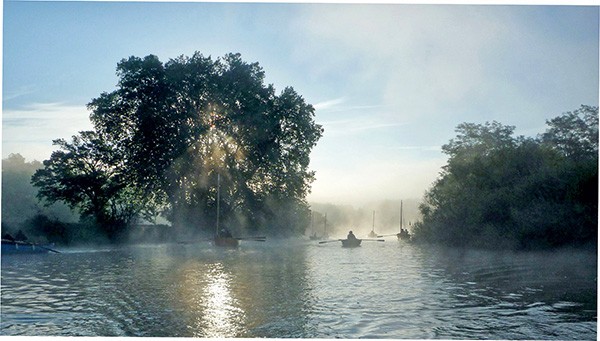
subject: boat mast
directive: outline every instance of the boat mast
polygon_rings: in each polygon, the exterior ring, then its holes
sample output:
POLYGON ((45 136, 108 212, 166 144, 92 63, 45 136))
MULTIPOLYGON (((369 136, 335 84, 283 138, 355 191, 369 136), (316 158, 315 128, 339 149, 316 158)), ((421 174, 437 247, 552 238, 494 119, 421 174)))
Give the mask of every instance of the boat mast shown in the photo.
POLYGON ((375 211, 373 211, 372 228, 372 232, 374 232, 375 216, 375 211))
POLYGON ((327 236, 327 214, 326 212, 324 219, 324 236, 327 236))
POLYGON ((400 232, 402 232, 402 228, 403 212, 403 203, 401 199, 400 215, 400 232))
POLYGON ((217 209, 216 228, 216 232, 217 238, 219 235, 219 224, 220 198, 220 175, 218 172, 217 183, 217 209))

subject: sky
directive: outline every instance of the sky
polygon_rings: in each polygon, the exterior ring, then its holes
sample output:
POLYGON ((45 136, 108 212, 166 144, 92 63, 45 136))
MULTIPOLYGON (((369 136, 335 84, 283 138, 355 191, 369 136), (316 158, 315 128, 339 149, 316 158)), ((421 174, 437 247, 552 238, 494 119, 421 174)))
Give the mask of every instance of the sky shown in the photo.
POLYGON ((599 93, 599 10, 597 6, 534 5, 469 5, 329 3, 101 2, 3 1, 2 158, 18 152, 28 160, 47 160, 54 149, 52 139, 69 137, 91 127, 86 104, 104 92, 114 91, 117 82, 116 65, 123 57, 157 55, 162 62, 197 51, 215 58, 238 51, 246 62, 258 62, 266 74, 266 83, 273 84, 278 92, 290 85, 315 108, 316 122, 322 125, 325 133, 312 152, 310 168, 317 172, 308 201, 358 205, 378 200, 420 199, 433 183, 447 160, 440 147, 456 135, 455 127, 463 122, 482 123, 495 120, 516 127, 517 135, 534 136, 545 131, 545 121, 585 104, 597 106, 599 93))

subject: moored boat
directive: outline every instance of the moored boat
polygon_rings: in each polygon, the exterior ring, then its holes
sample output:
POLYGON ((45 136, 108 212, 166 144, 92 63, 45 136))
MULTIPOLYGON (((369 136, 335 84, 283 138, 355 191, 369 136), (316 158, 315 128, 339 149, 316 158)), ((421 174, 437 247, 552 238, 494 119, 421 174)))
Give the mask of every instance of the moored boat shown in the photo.
POLYGON ((396 234, 398 240, 408 240, 412 237, 411 236, 407 229, 402 229, 400 233, 396 234))
POLYGON ((409 232, 408 231, 408 230, 403 228, 403 207, 402 202, 401 200, 400 215, 400 232, 396 234, 398 240, 410 240, 411 237, 409 232))
POLYGON ((369 238, 373 238, 377 237, 377 232, 376 234, 374 230, 375 220, 375 211, 373 211, 373 222, 372 229, 368 235, 369 238))
POLYGON ((1 254, 38 254, 51 252, 59 252, 52 249, 53 245, 44 245, 26 242, 20 241, 14 241, 5 239, 1 239, 1 254))
POLYGON ((219 235, 215 236, 214 241, 215 246, 228 247, 235 247, 239 246, 239 240, 235 238, 231 237, 229 237, 217 236, 219 235))

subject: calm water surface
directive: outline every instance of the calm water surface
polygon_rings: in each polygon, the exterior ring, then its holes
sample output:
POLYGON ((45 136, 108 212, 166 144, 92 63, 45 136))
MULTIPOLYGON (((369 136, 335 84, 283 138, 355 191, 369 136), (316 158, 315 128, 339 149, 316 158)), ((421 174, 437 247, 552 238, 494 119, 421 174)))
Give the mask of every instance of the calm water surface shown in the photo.
POLYGON ((201 337, 336 338, 546 339, 597 339, 597 254, 587 252, 550 252, 518 253, 454 250, 410 245, 389 239, 385 243, 365 242, 361 248, 343 250, 338 243, 324 244, 305 241, 247 242, 232 250, 215 248, 208 243, 189 245, 171 244, 62 250, 61 254, 2 256, 1 271, 1 335, 201 337))

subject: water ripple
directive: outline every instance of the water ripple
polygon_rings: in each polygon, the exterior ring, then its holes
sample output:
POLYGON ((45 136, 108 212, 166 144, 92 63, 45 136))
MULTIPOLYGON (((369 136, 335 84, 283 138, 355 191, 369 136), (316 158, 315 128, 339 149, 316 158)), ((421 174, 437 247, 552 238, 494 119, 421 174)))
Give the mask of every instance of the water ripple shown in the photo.
POLYGON ((214 249, 209 245, 170 245, 68 250, 62 254, 31 257, 3 257, 0 288, 2 305, 0 327, 2 335, 222 337, 363 338, 419 339, 426 338, 461 339, 596 339, 596 254, 510 253, 437 249, 387 243, 365 245, 356 249, 343 249, 338 246, 275 242, 270 245, 243 245, 237 250, 214 249))

